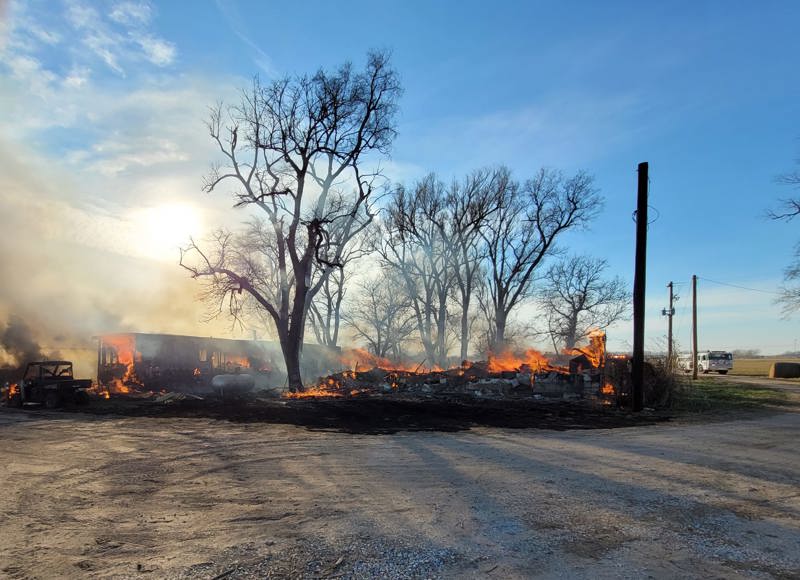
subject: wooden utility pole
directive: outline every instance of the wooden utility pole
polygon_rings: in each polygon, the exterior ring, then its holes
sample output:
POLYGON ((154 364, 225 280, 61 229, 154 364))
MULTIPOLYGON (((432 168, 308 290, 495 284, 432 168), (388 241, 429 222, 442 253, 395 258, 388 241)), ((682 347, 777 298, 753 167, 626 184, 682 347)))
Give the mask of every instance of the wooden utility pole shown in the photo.
POLYGON ((692 377, 694 381, 698 378, 697 366, 698 350, 697 325, 697 276, 693 274, 692 279, 692 355, 693 359, 692 368, 692 377))
POLYGON ((667 316, 668 320, 668 334, 667 357, 667 362, 666 367, 669 372, 671 372, 673 368, 673 321, 674 309, 673 305, 674 301, 673 287, 673 283, 671 280, 667 286, 669 289, 669 305, 668 309, 662 311, 663 315, 667 316))
POLYGON ((632 406, 634 411, 642 411, 644 404, 644 346, 645 312, 646 260, 646 252, 648 217, 648 162, 643 162, 638 164, 638 181, 636 223, 636 243, 633 300, 633 334, 632 383, 632 406))

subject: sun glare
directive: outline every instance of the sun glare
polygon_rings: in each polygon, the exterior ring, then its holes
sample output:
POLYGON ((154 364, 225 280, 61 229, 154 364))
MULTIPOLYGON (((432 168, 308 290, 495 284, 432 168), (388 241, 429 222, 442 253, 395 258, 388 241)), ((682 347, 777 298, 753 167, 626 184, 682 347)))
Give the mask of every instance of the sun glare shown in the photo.
POLYGON ((196 236, 200 233, 202 222, 199 211, 193 206, 186 204, 165 204, 143 210, 138 216, 139 230, 143 236, 141 240, 142 249, 146 255, 153 258, 174 260, 177 249, 186 244, 190 236, 196 236))

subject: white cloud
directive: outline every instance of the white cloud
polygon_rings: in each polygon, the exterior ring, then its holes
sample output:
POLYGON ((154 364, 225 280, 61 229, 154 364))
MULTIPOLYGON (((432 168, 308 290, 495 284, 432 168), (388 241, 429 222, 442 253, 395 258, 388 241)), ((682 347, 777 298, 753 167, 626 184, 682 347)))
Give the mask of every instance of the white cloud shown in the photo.
MULTIPOLYGON (((70 129, 72 142, 81 142, 80 148, 40 150, 29 163, 42 165, 44 175, 57 170, 72 177, 78 182, 73 191, 79 192, 79 198, 92 207, 104 207, 113 215, 129 207, 170 202, 202 203, 210 213, 209 223, 235 226, 244 216, 229 211, 231 202, 223 192, 214 196, 200 197, 200 183, 215 157, 215 150, 203 124, 209 105, 220 99, 236 99, 235 89, 246 82, 237 78, 210 79, 180 76, 170 78, 146 79, 136 91, 115 85, 107 86, 88 78, 83 82, 77 81, 88 75, 88 71, 72 71, 69 77, 76 82, 48 83, 43 90, 43 98, 34 98, 26 91, 5 95, 15 108, 0 108, 0 118, 6 137, 17 143, 27 143, 47 135, 49 129, 61 127, 70 129)), ((37 63, 19 63, 22 70, 37 70, 37 63)), ((0 106, 4 91, 0 87, 0 106)))
POLYGON ((75 89, 79 89, 85 85, 89 80, 89 78, 92 70, 87 67, 82 67, 74 66, 63 80, 63 85, 68 88, 75 89))
POLYGON ((29 33, 39 41, 47 45, 54 45, 60 43, 62 38, 60 34, 52 30, 47 30, 37 25, 30 25, 28 28, 29 33))
POLYGON ((82 161, 91 159, 86 166, 90 170, 95 171, 105 176, 113 176, 124 172, 134 166, 145 167, 152 167, 159 164, 174 162, 187 161, 190 157, 178 144, 168 139, 153 137, 144 137, 146 138, 121 141, 110 140, 101 142, 93 146, 93 154, 81 156, 82 161))
POLYGON ((253 61, 260 68, 269 76, 276 76, 277 71, 271 59, 250 37, 246 32, 246 21, 241 15, 235 3, 229 0, 216 0, 216 4, 223 16, 229 27, 240 40, 254 52, 253 61))
POLYGON ((29 139, 28 133, 56 127, 86 127, 98 122, 104 113, 98 111, 98 103, 105 103, 106 99, 123 100, 128 90, 115 89, 96 99, 106 67, 118 75, 125 77, 127 72, 134 71, 138 86, 148 86, 151 81, 145 62, 162 68, 173 63, 177 52, 176 45, 149 32, 144 25, 150 20, 143 17, 150 4, 134 4, 119 6, 118 15, 127 14, 136 27, 120 26, 102 14, 91 4, 78 0, 67 0, 61 13, 53 12, 50 3, 13 4, 3 25, 7 36, 5 44, 0 47, 0 122, 7 137, 29 139), (65 45, 62 55, 67 62, 47 59, 50 45, 55 42, 65 45))
POLYGON ((136 43, 140 46, 144 53, 146 59, 157 66, 166 66, 170 64, 174 61, 176 53, 175 45, 162 39, 146 34, 136 34, 132 36, 136 43))
POLYGON ((118 56, 120 49, 120 43, 117 39, 110 36, 101 30, 96 30, 86 35, 82 40, 83 44, 104 62, 107 66, 120 75, 124 75, 124 70, 119 63, 118 56))
POLYGON ((77 0, 69 0, 66 11, 67 20, 78 34, 80 42, 94 55, 120 76, 125 76, 128 65, 143 59, 159 67, 167 66, 174 62, 177 50, 174 44, 146 30, 152 18, 152 10, 148 2, 122 2, 114 5, 107 18, 98 12, 94 7, 77 0))
POLYGON ((420 155, 441 161, 452 150, 452 159, 445 159, 456 166, 468 168, 484 164, 501 162, 513 165, 524 165, 528 159, 535 158, 538 164, 563 167, 578 162, 582 164, 601 157, 607 152, 633 140, 646 126, 644 119, 650 105, 640 95, 631 93, 610 94, 603 96, 559 93, 558 95, 544 96, 514 109, 496 111, 473 117, 446 117, 433 126, 419 127, 418 140, 424 148, 420 155), (476 144, 468 154, 464 155, 463 142, 476 144))
POLYGON ((34 96, 42 98, 50 94, 52 84, 57 78, 55 74, 44 68, 39 60, 30 56, 21 55, 19 56, 11 56, 6 62, 14 79, 23 85, 24 89, 34 96))
POLYGON ((152 15, 152 8, 148 2, 135 2, 127 1, 125 2, 120 2, 114 5, 109 15, 110 18, 117 23, 131 25, 143 25, 149 23, 152 15))
POLYGON ((98 12, 92 7, 76 0, 67 1, 67 5, 66 15, 69 22, 75 27, 80 29, 87 28, 94 28, 99 24, 100 20, 98 12))

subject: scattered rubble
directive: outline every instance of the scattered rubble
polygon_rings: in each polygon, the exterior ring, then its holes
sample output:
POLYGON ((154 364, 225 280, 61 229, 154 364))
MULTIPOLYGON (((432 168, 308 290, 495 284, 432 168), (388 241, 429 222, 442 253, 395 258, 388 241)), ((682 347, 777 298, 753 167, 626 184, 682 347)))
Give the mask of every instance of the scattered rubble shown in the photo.
POLYGON ((162 403, 167 403, 185 400, 196 400, 201 401, 205 399, 200 396, 189 393, 171 392, 167 392, 155 398, 153 402, 162 403))

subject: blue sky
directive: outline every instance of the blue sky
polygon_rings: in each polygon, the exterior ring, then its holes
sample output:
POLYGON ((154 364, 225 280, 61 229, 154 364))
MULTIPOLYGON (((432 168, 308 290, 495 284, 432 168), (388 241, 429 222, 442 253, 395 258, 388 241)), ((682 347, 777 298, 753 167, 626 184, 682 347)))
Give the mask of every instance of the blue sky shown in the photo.
MULTIPOLYGON (((800 78, 795 72, 800 46, 798 2, 480 2, 172 2, 71 0, 3 4, 0 49, 0 167, 4 174, 0 227, 22 230, 20 216, 50 215, 42 230, 53 247, 72 249, 80 282, 66 292, 113 311, 108 293, 133 292, 128 323, 171 332, 195 325, 199 314, 187 305, 173 306, 172 318, 189 320, 186 324, 147 319, 148 305, 137 284, 150 289, 165 305, 187 285, 173 249, 187 236, 232 218, 224 195, 211 198, 199 193, 200 179, 215 156, 202 124, 207 105, 229 98, 256 73, 265 79, 337 65, 348 59, 359 65, 370 48, 390 49, 404 86, 397 140, 386 172, 395 180, 410 181, 433 169, 447 180, 481 166, 506 164, 522 179, 544 166, 592 172, 607 203, 589 232, 575 232, 563 241, 572 250, 607 258, 613 271, 632 282, 636 166, 641 160, 650 162, 652 215, 648 256, 648 348, 658 348, 665 329, 666 283, 681 283, 676 326, 679 342, 688 347, 690 275, 700 275, 701 348, 759 348, 765 353, 793 349, 800 336, 797 320, 782 320, 772 301, 799 234, 797 224, 771 223, 764 213, 792 191, 773 182, 776 175, 793 169, 800 152, 800 78), (119 255, 148 276, 113 275, 93 284, 86 281, 99 262, 113 272, 119 255), (753 288, 756 292, 718 285, 708 279, 753 288), (53 212, 81 225, 64 228, 53 212)), ((25 312, 51 297, 50 290, 19 294, 5 290, 0 310, 25 312)), ((3 249, 23 261, 39 256, 23 236, 3 249)), ((630 344, 630 325, 623 323, 610 331, 610 345, 622 349, 630 344)))

